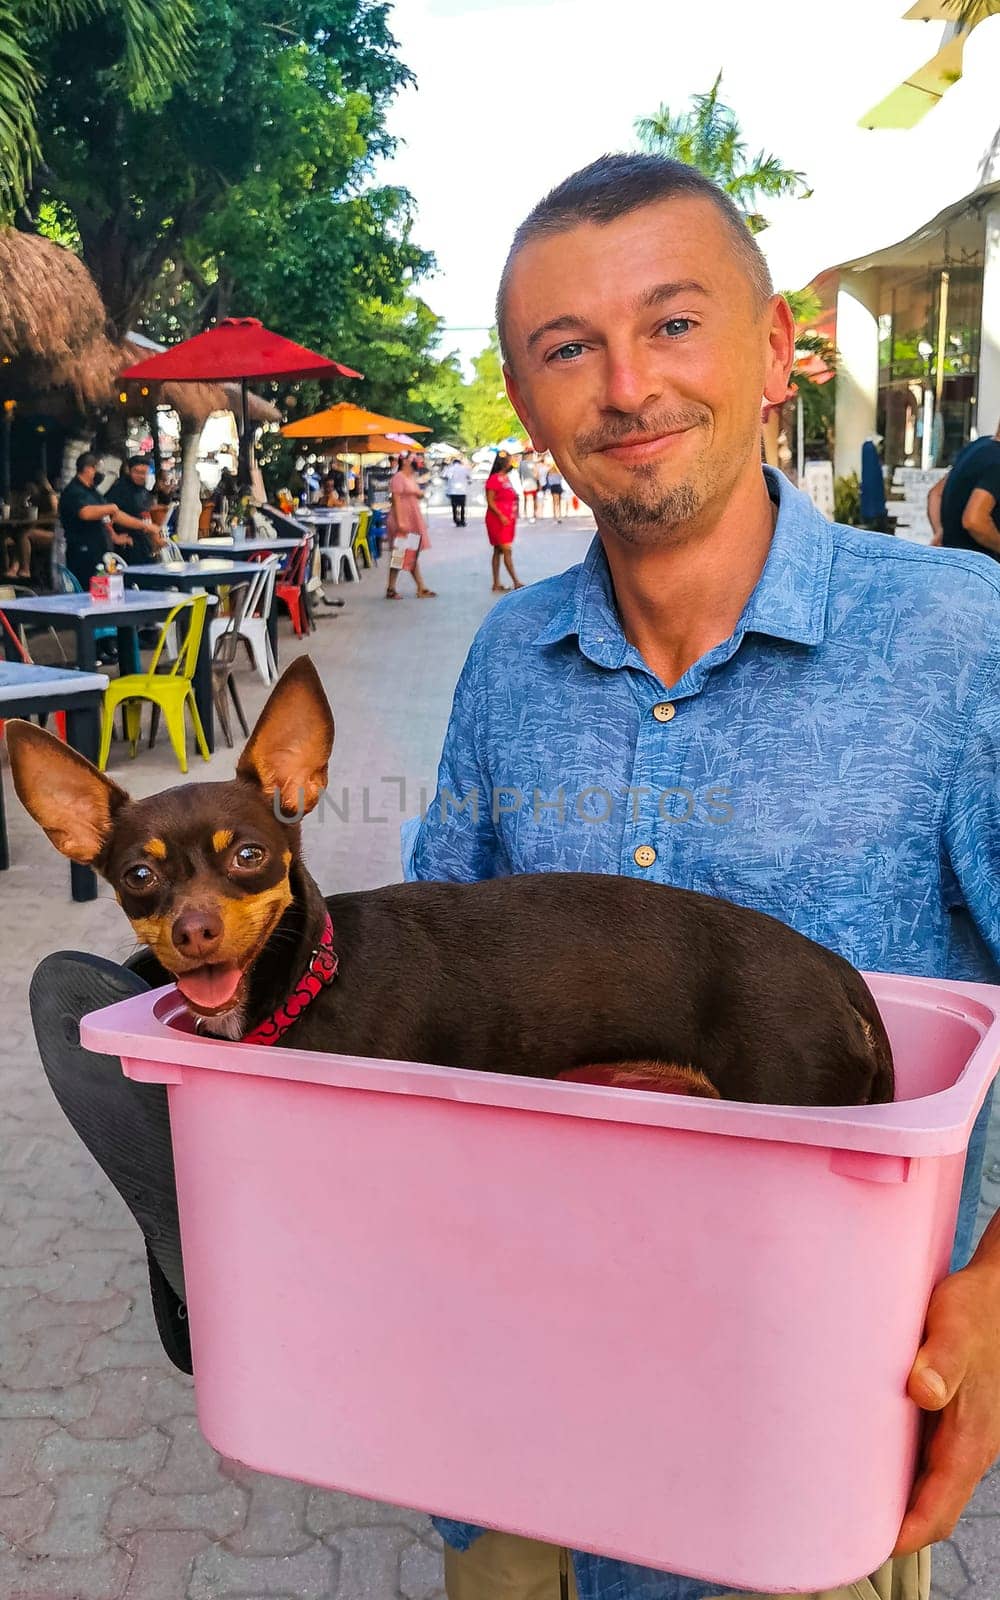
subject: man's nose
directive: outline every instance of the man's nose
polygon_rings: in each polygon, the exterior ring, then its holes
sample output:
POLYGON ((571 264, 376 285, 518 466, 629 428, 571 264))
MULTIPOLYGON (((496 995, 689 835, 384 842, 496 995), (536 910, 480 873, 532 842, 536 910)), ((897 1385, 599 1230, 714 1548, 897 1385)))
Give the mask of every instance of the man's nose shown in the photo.
POLYGON ((640 416, 662 398, 662 378, 648 353, 636 348, 631 341, 616 348, 613 343, 608 349, 605 377, 604 404, 606 408, 632 416, 640 416))
POLYGON ((222 919, 216 911, 210 908, 197 908, 187 910, 178 915, 171 926, 171 939, 178 952, 188 958, 208 960, 216 953, 223 934, 222 919))

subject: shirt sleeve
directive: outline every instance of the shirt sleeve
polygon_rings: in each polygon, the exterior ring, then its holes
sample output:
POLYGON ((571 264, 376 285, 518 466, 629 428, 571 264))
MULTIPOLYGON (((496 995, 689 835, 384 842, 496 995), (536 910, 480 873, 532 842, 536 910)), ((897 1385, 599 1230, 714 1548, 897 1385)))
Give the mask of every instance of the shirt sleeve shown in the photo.
POLYGON ((413 822, 403 825, 404 870, 407 881, 428 880, 467 882, 507 875, 510 867, 493 818, 492 787, 481 720, 485 699, 485 652, 481 640, 475 640, 457 685, 438 772, 436 794, 416 831, 413 822))
POLYGON ((1000 461, 991 461, 977 476, 974 488, 981 489, 993 496, 995 503, 994 511, 1000 504, 1000 461))
POLYGON ((995 960, 1000 961, 1000 669, 995 661, 984 691, 968 725, 947 798, 943 822, 943 844, 969 913, 995 960))

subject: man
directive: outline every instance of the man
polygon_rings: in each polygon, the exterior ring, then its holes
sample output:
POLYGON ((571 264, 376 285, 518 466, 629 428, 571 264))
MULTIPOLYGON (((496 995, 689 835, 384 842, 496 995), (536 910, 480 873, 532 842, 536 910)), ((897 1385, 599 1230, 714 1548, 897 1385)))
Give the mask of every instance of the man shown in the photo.
MULTIPOLYGON (((460 678, 440 766, 437 796, 411 843, 410 876, 460 881, 548 869, 605 871, 681 885, 762 909, 867 968, 997 982, 1000 968, 1000 704, 992 686, 1000 667, 1000 572, 976 555, 947 554, 829 524, 781 475, 760 468, 760 399, 782 400, 794 354, 794 322, 751 235, 729 200, 693 170, 657 156, 605 157, 555 189, 519 228, 501 282, 498 316, 509 394, 537 450, 548 451, 597 520, 598 536, 584 564, 501 602, 480 629, 460 678)), ((927 1600, 931 1542, 949 1536, 976 1483, 1000 1451, 1000 1219, 993 1220, 970 1265, 936 1289, 908 1392, 937 1421, 893 1558, 880 1572, 820 1600, 927 1600)), ((443 1521, 449 1599, 704 1600, 719 1587, 527 1541, 443 1521)), ((969 1257, 985 1139, 985 1112, 971 1145, 955 1261, 969 1257)))
POLYGON ((994 437, 974 440, 960 452, 946 477, 933 485, 928 497, 928 514, 934 533, 932 544, 949 548, 984 552, 1000 560, 1000 425, 994 437))
POLYGON ((119 552, 129 548, 132 542, 130 534, 146 532, 146 523, 102 496, 95 487, 98 459, 94 453, 85 452, 77 458, 75 476, 63 490, 59 499, 59 516, 65 536, 67 566, 86 592, 89 588, 90 580, 109 549, 109 541, 119 552))
POLYGON ((133 532, 130 546, 122 553, 129 566, 154 561, 167 540, 160 530, 154 526, 150 515, 154 497, 148 488, 149 461, 143 454, 129 457, 125 467, 125 474, 117 480, 107 495, 108 502, 131 516, 141 525, 133 532))
POLYGON ((447 495, 451 505, 454 526, 466 527, 466 505, 470 482, 469 468, 461 458, 456 458, 445 470, 443 477, 447 495))

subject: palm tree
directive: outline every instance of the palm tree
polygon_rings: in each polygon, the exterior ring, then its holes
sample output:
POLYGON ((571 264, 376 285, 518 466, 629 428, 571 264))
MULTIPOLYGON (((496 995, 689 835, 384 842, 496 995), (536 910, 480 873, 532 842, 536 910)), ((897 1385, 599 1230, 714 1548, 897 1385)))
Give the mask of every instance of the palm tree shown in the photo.
POLYGON ((727 193, 738 206, 752 232, 759 233, 768 223, 757 207, 758 198, 781 198, 799 192, 804 199, 810 195, 801 172, 785 167, 777 156, 760 152, 750 160, 735 112, 720 99, 721 70, 709 92, 692 96, 692 109, 674 115, 665 104, 653 115, 636 119, 635 132, 646 151, 664 154, 698 169, 727 193))
POLYGON ((120 56, 114 68, 124 95, 136 104, 155 106, 185 74, 190 58, 194 16, 193 0, 0 0, 0 213, 9 213, 22 203, 40 154, 35 107, 44 82, 37 58, 59 34, 107 19, 120 35, 120 56))

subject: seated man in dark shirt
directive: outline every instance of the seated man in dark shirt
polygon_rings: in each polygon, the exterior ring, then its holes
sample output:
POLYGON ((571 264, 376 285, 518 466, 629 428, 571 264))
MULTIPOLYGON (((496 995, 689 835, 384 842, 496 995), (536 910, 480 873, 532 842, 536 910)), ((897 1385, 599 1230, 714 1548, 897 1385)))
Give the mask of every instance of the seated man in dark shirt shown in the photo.
POLYGON ((151 521, 150 514, 154 497, 147 487, 149 463, 145 456, 135 455, 128 459, 124 470, 107 495, 107 501, 141 522, 141 527, 133 531, 131 546, 122 550, 124 560, 130 565, 155 561, 165 541, 163 534, 151 521))
POLYGON ((131 534, 117 530, 126 529, 133 533, 146 531, 146 524, 100 495, 94 486, 98 463, 98 457, 89 451, 77 458, 75 476, 63 490, 59 499, 59 516, 65 536, 67 566, 84 590, 88 591, 90 580, 112 544, 123 550, 131 546, 131 534))
POLYGON ((986 553, 1000 561, 1000 427, 994 437, 974 440, 960 452, 946 477, 933 486, 928 497, 928 515, 934 531, 932 544, 986 553))

